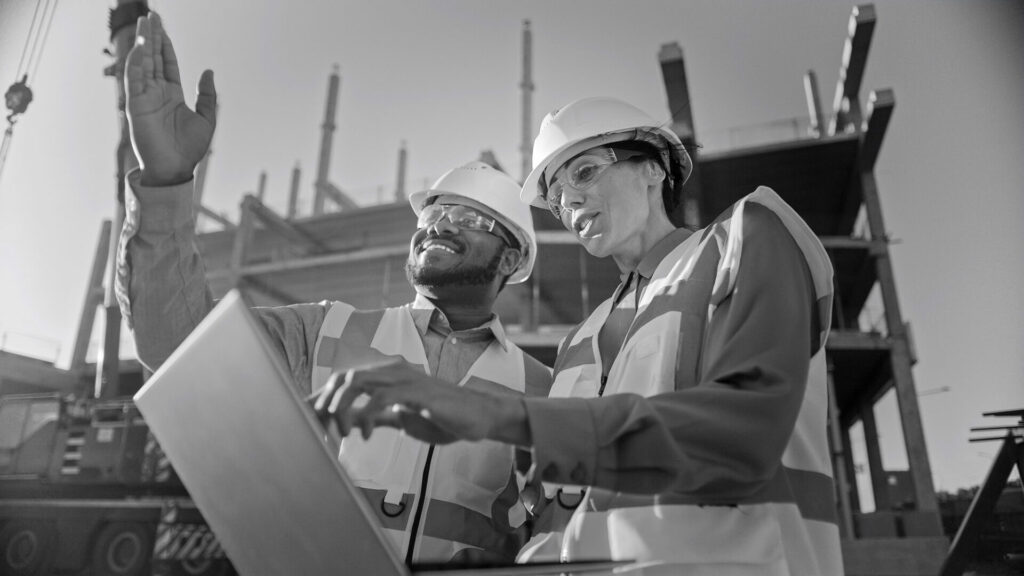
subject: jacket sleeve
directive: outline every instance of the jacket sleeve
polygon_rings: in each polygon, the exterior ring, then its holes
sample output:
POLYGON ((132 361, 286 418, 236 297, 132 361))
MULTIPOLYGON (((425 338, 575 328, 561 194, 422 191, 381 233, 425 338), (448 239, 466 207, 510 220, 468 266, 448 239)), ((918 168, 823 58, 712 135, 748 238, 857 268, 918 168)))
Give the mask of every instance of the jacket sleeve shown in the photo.
MULTIPOLYGON (((149 369, 156 370, 214 306, 215 302, 206 278, 205 267, 195 242, 192 182, 164 188, 144 187, 139 182, 140 173, 136 169, 127 175, 125 221, 119 241, 115 290, 123 316, 132 330, 139 359, 149 369)), ((310 387, 311 359, 319 329, 330 305, 323 303, 255 309, 286 359, 300 389, 308 391, 310 387)))
POLYGON ((596 486, 612 490, 639 493, 673 492, 691 495, 703 504, 730 503, 756 492, 773 477, 793 429, 803 399, 816 320, 814 290, 805 258, 781 221, 768 209, 751 203, 743 219, 744 248, 734 290, 716 309, 707 328, 699 383, 675 391, 647 398, 630 393, 598 398, 526 399, 536 473, 543 481, 596 486))

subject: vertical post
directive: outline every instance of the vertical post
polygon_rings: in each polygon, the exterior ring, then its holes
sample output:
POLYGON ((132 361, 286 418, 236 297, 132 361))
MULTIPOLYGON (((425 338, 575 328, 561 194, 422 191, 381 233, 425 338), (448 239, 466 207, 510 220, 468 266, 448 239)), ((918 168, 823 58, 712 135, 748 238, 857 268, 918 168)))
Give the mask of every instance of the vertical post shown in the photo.
POLYGON ((323 213, 326 193, 324 189, 328 182, 333 135, 335 128, 335 122, 340 81, 340 71, 339 66, 335 64, 330 75, 324 119, 322 126, 321 144, 319 152, 313 211, 314 215, 319 215, 323 213))
POLYGON ((841 431, 840 416, 835 397, 835 389, 832 363, 829 361, 827 370, 829 401, 829 421, 830 441, 832 452, 832 459, 838 499, 841 536, 845 538, 854 538, 854 533, 850 495, 850 484, 845 455, 849 448, 844 442, 844 438, 841 431))
POLYGON ((845 463, 851 488, 849 492, 850 500, 851 512, 860 512, 861 510, 858 487, 856 479, 856 468, 853 457, 852 446, 850 435, 850 426, 855 422, 845 423, 840 422, 840 432, 842 436, 842 445, 847 448, 843 454, 843 459, 845 463))
POLYGON ((400 144, 398 159, 398 163, 395 194, 395 202, 403 202, 406 198, 405 186, 407 157, 406 140, 402 140, 400 144))
POLYGON ((860 416, 863 426, 867 454, 873 494, 874 494, 875 506, 876 511, 885 511, 891 509, 888 486, 881 458, 877 428, 872 405, 868 403, 861 407, 860 416))
POLYGON ((297 216, 297 207, 301 172, 299 163, 297 161, 292 170, 291 177, 288 203, 287 218, 292 219, 297 216))
POLYGON ((256 195, 260 202, 263 203, 265 202, 265 194, 266 190, 267 176, 266 171, 261 171, 259 177, 257 191, 256 195))
POLYGON ((531 171, 532 163, 532 149, 533 145, 532 132, 532 95, 534 88, 532 77, 532 34, 529 20, 524 20, 522 35, 522 79, 520 84, 522 116, 521 122, 521 144, 520 148, 521 158, 521 182, 525 181, 531 171))
POLYGON ((239 287, 244 283, 241 270, 245 265, 248 247, 253 232, 254 222, 254 216, 250 207, 250 197, 246 195, 240 206, 239 224, 237 228, 233 239, 232 254, 230 263, 231 275, 231 283, 233 287, 239 287))
POLYGON ((103 285, 104 274, 106 270, 108 253, 112 228, 111 220, 104 220, 102 226, 93 261, 92 269, 87 287, 77 334, 73 347, 70 367, 71 371, 79 374, 85 369, 88 346, 93 330, 97 307, 102 303, 104 294, 103 285))
POLYGON ((693 163, 693 170, 688 183, 684 189, 682 201, 670 217, 676 224, 681 223, 694 229, 700 228, 702 218, 700 202, 700 178, 698 162, 696 155, 696 137, 682 48, 675 42, 662 45, 658 54, 672 119, 672 129, 680 138, 684 147, 690 152, 693 163))
POLYGON ((891 344, 891 360, 894 385, 901 415, 901 420, 916 502, 919 510, 938 513, 938 503, 936 498, 911 365, 911 357, 906 328, 903 321, 897 295, 882 211, 876 183, 873 172, 861 169, 860 176, 861 191, 872 240, 884 240, 874 258, 880 293, 882 297, 888 333, 891 344))
POLYGON ((824 128, 824 121, 821 108, 816 75, 813 70, 808 70, 804 77, 804 84, 809 116, 810 120, 811 134, 816 137, 820 138, 826 135, 824 128))

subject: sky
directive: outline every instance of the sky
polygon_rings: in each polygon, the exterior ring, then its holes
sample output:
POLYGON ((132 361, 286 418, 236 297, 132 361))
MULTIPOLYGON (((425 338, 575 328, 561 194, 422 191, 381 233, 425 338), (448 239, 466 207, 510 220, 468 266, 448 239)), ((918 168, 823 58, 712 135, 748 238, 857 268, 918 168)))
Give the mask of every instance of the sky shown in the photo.
MULTIPOLYGON (((302 166, 302 214, 310 209, 327 82, 332 65, 339 64, 342 80, 330 178, 362 205, 392 198, 400 141, 408 145, 408 188, 416 188, 489 148, 513 175, 519 178, 521 33, 524 18, 532 21, 534 61, 534 134, 545 112, 582 96, 607 95, 630 101, 660 119, 670 118, 656 53, 663 42, 679 42, 684 49, 697 137, 708 150, 722 149, 744 137, 807 115, 802 75, 812 68, 817 74, 822 103, 831 108, 852 2, 775 0, 487 2, 468 0, 328 2, 245 2, 241 0, 149 0, 161 14, 178 52, 187 97, 204 68, 214 69, 221 107, 204 204, 236 220, 242 194, 255 191, 261 170, 268 173, 267 205, 283 213, 292 166, 302 166)), ((982 482, 997 446, 967 443, 969 427, 995 424, 981 412, 1024 407, 1024 306, 1020 302, 1024 264, 1024 4, 1010 1, 888 0, 875 3, 878 18, 860 96, 863 105, 872 89, 893 88, 896 104, 875 171, 892 246, 892 260, 904 318, 911 323, 919 363, 913 368, 934 479, 938 489, 952 490, 982 482)), ((16 127, 0 190, 0 346, 68 364, 102 220, 114 215, 117 125, 114 82, 104 76, 108 0, 60 2, 31 84, 36 98, 16 127)), ((0 84, 13 83, 36 0, 0 0, 0 84)), ((894 400, 890 396, 877 407, 885 467, 906 466, 894 400)))

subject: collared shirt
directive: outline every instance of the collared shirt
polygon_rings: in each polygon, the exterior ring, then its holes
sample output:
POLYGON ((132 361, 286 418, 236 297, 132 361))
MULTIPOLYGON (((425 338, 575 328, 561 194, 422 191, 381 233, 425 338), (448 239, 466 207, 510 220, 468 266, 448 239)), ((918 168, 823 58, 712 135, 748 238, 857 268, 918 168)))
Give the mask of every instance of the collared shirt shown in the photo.
MULTIPOLYGON (((205 268, 195 248, 195 240, 191 182, 167 188, 142 187, 137 169, 127 176, 126 221, 122 234, 117 286, 122 312, 132 327, 140 360, 152 369, 157 368, 213 307, 214 301, 205 278, 205 268)), ((418 295, 412 306, 413 319, 424 345, 430 371, 437 378, 458 384, 494 339, 506 350, 509 344, 496 314, 479 327, 454 332, 444 315, 427 299, 418 295)), ((294 379, 303 393, 311 392, 312 355, 320 327, 331 304, 327 302, 256 309, 289 365, 294 379)), ((551 377, 532 370, 528 373, 528 389, 537 394, 546 393, 551 377)))
POLYGON ((678 228, 663 238, 641 259, 635 270, 622 274, 620 284, 615 293, 614 300, 614 308, 610 313, 599 333, 598 342, 602 360, 603 375, 607 375, 615 359, 635 316, 637 305, 660 262, 674 249, 690 237, 694 232, 684 228, 678 228))
POLYGON ((460 383, 472 366, 494 340, 503 348, 507 350, 507 343, 504 330, 496 315, 492 314, 489 320, 474 328, 462 330, 453 330, 445 314, 421 295, 417 295, 411 311, 414 323, 423 343, 431 374, 441 380, 456 383, 460 383))

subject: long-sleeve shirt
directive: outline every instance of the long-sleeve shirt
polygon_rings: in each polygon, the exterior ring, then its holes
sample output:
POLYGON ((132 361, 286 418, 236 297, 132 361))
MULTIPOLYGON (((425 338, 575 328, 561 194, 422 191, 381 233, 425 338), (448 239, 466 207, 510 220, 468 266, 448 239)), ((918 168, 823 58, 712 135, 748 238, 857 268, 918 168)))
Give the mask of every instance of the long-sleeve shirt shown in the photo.
MULTIPOLYGON (((698 378, 677 371, 674 391, 648 397, 627 393, 590 398, 526 399, 535 473, 546 482, 596 486, 618 492, 673 494, 674 503, 727 504, 751 497, 773 479, 799 413, 808 374, 808 360, 817 345, 820 322, 814 288, 804 256, 778 217, 762 206, 750 205, 743 221, 743 258, 732 294, 717 307, 705 329, 698 378)), ((691 238, 687 233, 672 234, 652 251, 654 261, 642 261, 637 271, 652 270, 671 249, 691 238)), ((678 310, 683 314, 704 314, 706 310, 678 310)), ((681 334, 680 338, 693 338, 695 334, 681 334)))

